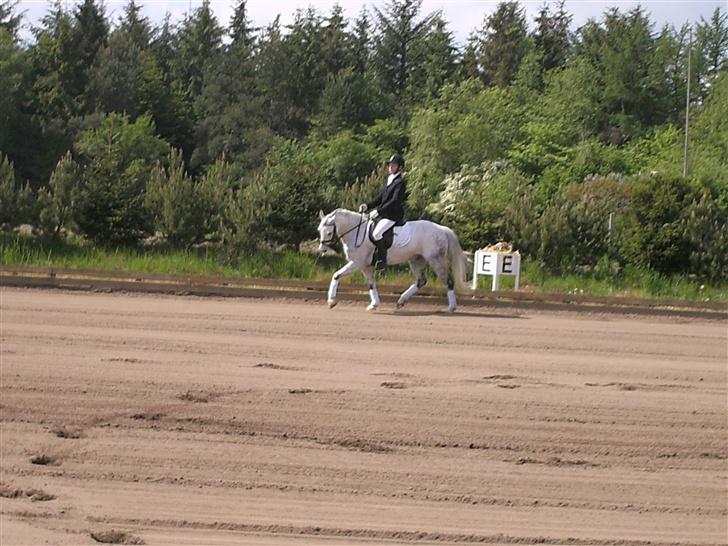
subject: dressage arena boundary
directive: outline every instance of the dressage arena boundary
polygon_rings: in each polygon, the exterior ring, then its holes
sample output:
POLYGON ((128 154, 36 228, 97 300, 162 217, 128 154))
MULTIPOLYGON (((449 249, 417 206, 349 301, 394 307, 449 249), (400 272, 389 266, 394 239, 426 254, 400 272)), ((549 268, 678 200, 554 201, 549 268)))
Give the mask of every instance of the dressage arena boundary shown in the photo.
MULTIPOLYGON (((329 281, 264 279, 198 275, 174 275, 12 265, 0 265, 0 286, 117 292, 133 292, 199 296, 320 300, 325 303, 329 281)), ((459 305, 463 307, 498 307, 623 314, 680 316, 721 320, 728 320, 728 304, 720 302, 700 302, 666 299, 653 299, 518 292, 509 291, 495 292, 477 290, 460 298, 459 305)), ((339 285, 339 299, 353 301, 368 301, 369 296, 364 283, 349 282, 339 285)), ((413 298, 412 303, 439 304, 445 289, 425 287, 413 298)), ((394 304, 406 286, 384 285, 378 286, 382 301, 394 304)))

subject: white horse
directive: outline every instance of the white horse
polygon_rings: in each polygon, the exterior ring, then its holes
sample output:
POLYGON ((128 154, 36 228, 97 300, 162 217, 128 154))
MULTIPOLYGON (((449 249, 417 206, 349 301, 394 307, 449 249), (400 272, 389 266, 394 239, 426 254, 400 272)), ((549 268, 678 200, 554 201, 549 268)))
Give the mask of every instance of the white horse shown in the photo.
MULTIPOLYGON (((398 299, 397 308, 401 308, 427 281, 423 271, 428 262, 439 279, 448 286, 448 311, 453 312, 457 305, 455 293, 473 293, 466 281, 466 259, 457 237, 451 229, 429 221, 419 220, 409 222, 401 228, 395 228, 394 242, 388 253, 388 264, 399 264, 408 262, 416 280, 398 299), (448 276, 449 264, 453 274, 448 276)), ((319 252, 323 252, 337 240, 341 241, 347 262, 345 266, 334 273, 328 291, 328 304, 330 308, 335 307, 337 288, 341 277, 361 270, 368 282, 371 301, 366 310, 375 311, 380 304, 372 263, 375 247, 368 235, 368 219, 366 215, 339 208, 326 215, 321 211, 318 229, 320 240, 319 252)))

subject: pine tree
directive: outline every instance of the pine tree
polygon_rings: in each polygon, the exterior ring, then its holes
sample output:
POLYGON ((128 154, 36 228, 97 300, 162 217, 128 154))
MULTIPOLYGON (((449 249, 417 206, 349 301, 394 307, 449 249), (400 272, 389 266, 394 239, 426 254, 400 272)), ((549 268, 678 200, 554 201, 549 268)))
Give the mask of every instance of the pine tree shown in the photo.
POLYGON ((166 12, 162 25, 154 30, 154 38, 151 42, 151 49, 164 76, 165 82, 170 83, 172 80, 172 67, 177 46, 177 36, 174 31, 171 21, 171 15, 166 12))
POLYGON ((35 200, 29 184, 21 185, 17 183, 13 164, 4 154, 0 153, 0 225, 4 224, 8 224, 13 227, 25 223, 33 223, 35 214, 35 200))
POLYGON ((474 32, 470 34, 458 61, 457 68, 457 77, 458 81, 462 81, 470 79, 481 79, 482 75, 479 68, 478 59, 479 38, 478 33, 474 32))
POLYGON ((135 243, 148 232, 149 218, 143 205, 145 193, 153 166, 167 155, 169 146, 155 135, 156 131, 150 117, 141 115, 133 124, 120 114, 113 113, 101 118, 98 128, 84 130, 75 144, 83 174, 78 194, 76 222, 83 233, 97 244, 112 245, 135 243))
POLYGON ((210 163, 223 155, 246 171, 260 162, 270 142, 270 135, 263 119, 263 102, 252 47, 252 31, 244 32, 243 27, 237 27, 236 37, 223 53, 216 58, 206 72, 202 91, 195 105, 199 120, 196 129, 196 145, 191 160, 192 169, 210 163))
POLYGON ((382 112, 378 106, 380 102, 374 87, 364 74, 357 72, 352 66, 333 74, 329 74, 318 105, 319 114, 315 118, 316 131, 319 136, 330 136, 344 129, 372 123, 376 117, 387 114, 386 112, 382 112))
POLYGON ((219 25, 211 9, 209 0, 204 0, 201 6, 195 10, 193 14, 184 20, 178 34, 178 47, 174 54, 172 71, 175 79, 188 94, 191 100, 197 99, 202 90, 205 69, 214 62, 221 51, 223 30, 219 25))
POLYGON ((697 27, 695 35, 696 65, 694 69, 699 86, 697 90, 700 103, 707 97, 711 83, 721 70, 728 68, 728 14, 716 8, 708 22, 703 17, 697 27))
POLYGON ((328 70, 324 58, 324 31, 323 20, 312 7, 298 12, 289 28, 289 33, 284 37, 285 51, 288 56, 288 73, 284 82, 277 82, 288 104, 287 134, 297 137, 303 137, 308 132, 311 115, 315 115, 319 99, 325 85, 328 70))
POLYGON ((453 33, 447 29, 447 22, 438 14, 433 17, 432 24, 426 38, 423 64, 425 83, 424 89, 426 99, 437 97, 441 87, 451 79, 455 71, 455 65, 456 49, 453 44, 453 33))
POLYGON ((75 33, 71 17, 63 8, 59 0, 57 0, 47 15, 43 18, 41 27, 34 29, 36 43, 31 52, 35 80, 33 84, 33 92, 36 111, 46 125, 52 120, 67 120, 80 113, 78 98, 82 90, 78 81, 79 63, 76 56, 75 33))
POLYGON ((277 134, 287 135, 291 133, 287 121, 289 116, 290 100, 288 94, 281 89, 286 81, 290 59, 286 51, 280 26, 280 16, 277 16, 266 29, 260 44, 260 50, 258 67, 263 103, 263 115, 271 131, 277 134))
POLYGON ((480 32, 480 41, 478 51, 480 69, 486 84, 507 87, 513 80, 524 57, 528 51, 529 45, 525 15, 523 10, 516 1, 507 1, 499 4, 495 12, 487 17, 484 27, 480 32))
POLYGON ((134 0, 129 0, 129 2, 124 8, 124 14, 120 22, 118 30, 127 34, 135 46, 143 50, 147 49, 150 45, 152 40, 152 28, 148 18, 140 16, 141 6, 136 4, 134 0))
POLYGON ((368 72, 371 62, 371 54, 370 21, 367 13, 366 8, 362 8, 361 12, 354 24, 354 28, 353 35, 351 39, 351 46, 354 70, 360 74, 364 74, 368 72))
POLYGON ((10 33, 10 34, 15 40, 17 37, 17 32, 20 26, 20 23, 22 19, 22 15, 16 13, 15 9, 19 0, 0 0, 0 30, 4 30, 10 33))
POLYGON ((541 52, 541 65, 544 71, 553 69, 564 64, 570 54, 571 41, 569 28, 573 17, 564 10, 564 0, 559 0, 557 13, 552 14, 548 5, 542 7, 536 20, 536 28, 533 33, 534 44, 537 50, 541 52))
POLYGON ((232 45, 236 47, 241 47, 243 51, 253 53, 255 45, 255 35, 260 29, 252 26, 252 22, 248 19, 247 0, 238 0, 237 4, 230 22, 229 31, 232 45))
POLYGON ((92 67, 100 50, 107 44, 109 32, 109 26, 106 20, 103 5, 97 4, 95 0, 85 0, 75 8, 74 17, 75 21, 74 28, 74 52, 77 64, 76 85, 78 92, 77 98, 82 110, 86 110, 86 89, 92 67))
MULTIPOLYGON (((670 26, 665 25, 655 39, 653 53, 654 59, 650 67, 650 80, 664 79, 665 85, 665 92, 658 96, 653 97, 654 102, 660 104, 660 109, 671 122, 679 124, 685 107, 687 63, 687 56, 689 36, 689 28, 686 23, 681 29, 677 30, 670 26)), ((694 78, 690 86, 695 86, 698 79, 694 78)))
POLYGON ((340 5, 335 4, 329 16, 325 20, 323 28, 323 39, 322 50, 324 67, 329 74, 335 74, 353 65, 352 50, 351 44, 352 36, 346 31, 347 23, 343 15, 343 10, 340 5))
POLYGON ((665 98, 670 96, 670 82, 665 67, 661 66, 657 48, 658 43, 648 16, 642 8, 638 7, 625 14, 614 8, 606 12, 601 23, 590 21, 578 31, 580 39, 577 45, 577 52, 588 59, 596 69, 601 95, 600 99, 601 111, 598 116, 603 118, 601 139, 612 144, 621 144, 632 135, 639 134, 643 127, 659 124, 668 120, 673 109, 665 98))
POLYGON ((116 112, 128 115, 132 121, 150 108, 151 97, 144 97, 144 93, 160 95, 162 83, 161 75, 152 56, 141 48, 131 34, 121 28, 111 34, 108 45, 99 54, 90 76, 88 98, 95 109, 105 112, 116 112), (159 87, 155 90, 149 88, 155 84, 159 87))
MULTIPOLYGON (((26 104, 28 100, 28 88, 30 67, 28 55, 14 39, 9 30, 0 27, 0 149, 11 156, 17 164, 25 144, 24 137, 27 136, 30 119, 26 112, 26 104)), ((19 164, 17 169, 22 172, 19 164)))
POLYGON ((394 99, 399 116, 405 118, 413 101, 410 95, 415 86, 424 84, 416 69, 423 63, 424 45, 434 14, 419 18, 422 0, 390 0, 383 11, 375 7, 376 18, 379 31, 375 38, 374 49, 374 65, 382 95, 391 95, 394 99))
POLYGON ((44 233, 58 237, 63 229, 73 220, 75 202, 78 196, 79 184, 81 175, 78 164, 73 159, 71 153, 67 152, 59 161, 51 175, 48 187, 39 193, 39 201, 41 205, 40 220, 44 233))
POLYGON ((174 247, 187 247, 201 240, 206 234, 206 224, 208 208, 201 198, 202 194, 197 183, 187 174, 181 152, 172 148, 168 158, 168 164, 165 169, 159 162, 152 171, 147 190, 144 195, 144 205, 151 218, 154 231, 162 234, 174 247))

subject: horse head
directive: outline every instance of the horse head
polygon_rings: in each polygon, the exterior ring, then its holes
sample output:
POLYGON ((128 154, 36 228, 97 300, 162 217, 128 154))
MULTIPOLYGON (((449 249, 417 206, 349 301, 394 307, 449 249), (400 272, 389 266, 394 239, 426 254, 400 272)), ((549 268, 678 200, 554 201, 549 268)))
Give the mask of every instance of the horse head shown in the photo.
POLYGON ((331 249, 331 245, 336 241, 337 237, 335 221, 335 211, 327 215, 320 210, 319 212, 320 220, 318 228, 320 243, 318 250, 320 253, 324 253, 327 249, 331 249))

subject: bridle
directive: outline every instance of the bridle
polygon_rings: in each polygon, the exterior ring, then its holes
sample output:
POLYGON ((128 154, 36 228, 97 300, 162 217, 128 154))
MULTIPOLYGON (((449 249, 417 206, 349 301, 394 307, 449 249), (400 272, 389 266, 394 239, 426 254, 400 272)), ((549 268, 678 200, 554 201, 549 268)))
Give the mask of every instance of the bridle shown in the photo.
POLYGON ((366 224, 367 220, 364 219, 365 214, 361 212, 361 218, 357 225, 345 231, 339 235, 337 232, 335 221, 332 221, 333 230, 331 236, 331 238, 325 241, 321 240, 320 244, 326 246, 330 246, 340 239, 345 235, 351 232, 355 229, 357 230, 355 237, 355 248, 359 248, 364 242, 364 238, 362 238, 362 241, 357 244, 359 237, 360 229, 363 224, 366 224))

